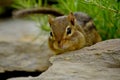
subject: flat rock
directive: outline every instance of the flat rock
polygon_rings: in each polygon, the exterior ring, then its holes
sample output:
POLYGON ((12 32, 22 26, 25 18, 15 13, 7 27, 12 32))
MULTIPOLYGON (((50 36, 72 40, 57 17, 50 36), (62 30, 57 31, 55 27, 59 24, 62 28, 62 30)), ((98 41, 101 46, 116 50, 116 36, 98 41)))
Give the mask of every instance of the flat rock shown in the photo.
POLYGON ((10 42, 21 41, 25 40, 23 41, 29 41, 40 33, 40 29, 37 27, 35 22, 33 21, 21 19, 13 19, 9 18, 11 19, 7 19, 1 20, 0 18, 0 41, 5 41, 10 42))
POLYGON ((36 71, 36 70, 40 71, 44 71, 51 65, 49 61, 49 58, 53 55, 51 51, 49 49, 47 44, 47 40, 48 36, 46 32, 42 31, 37 27, 35 22, 29 20, 17 19, 7 19, 3 20, 0 20, 0 73, 2 73, 6 71, 36 71))
POLYGON ((39 71, 45 71, 50 65, 49 59, 52 55, 52 54, 49 49, 48 50, 47 44, 41 45, 33 43, 19 42, 14 43, 10 42, 0 42, 0 72, 9 71, 34 71, 38 70, 39 71))
POLYGON ((48 70, 44 72, 40 75, 37 77, 30 77, 12 78, 7 80, 120 80, 120 39, 114 39, 112 40, 108 40, 101 42, 98 43, 92 46, 83 48, 83 49, 78 50, 64 53, 64 54, 59 55, 51 57, 50 60, 52 64, 52 65, 48 70))

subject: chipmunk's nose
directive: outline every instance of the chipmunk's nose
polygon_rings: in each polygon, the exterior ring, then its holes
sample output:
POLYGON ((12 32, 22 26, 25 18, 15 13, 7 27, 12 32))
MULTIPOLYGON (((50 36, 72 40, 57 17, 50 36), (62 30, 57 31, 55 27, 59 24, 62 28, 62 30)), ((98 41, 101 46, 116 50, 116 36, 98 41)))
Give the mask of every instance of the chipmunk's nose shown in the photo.
POLYGON ((61 49, 66 49, 67 47, 62 43, 64 42, 58 41, 58 47, 61 49))
POLYGON ((63 48, 62 47, 61 41, 58 41, 58 44, 59 48, 63 48))
POLYGON ((58 41, 58 44, 60 44, 60 41, 58 41))

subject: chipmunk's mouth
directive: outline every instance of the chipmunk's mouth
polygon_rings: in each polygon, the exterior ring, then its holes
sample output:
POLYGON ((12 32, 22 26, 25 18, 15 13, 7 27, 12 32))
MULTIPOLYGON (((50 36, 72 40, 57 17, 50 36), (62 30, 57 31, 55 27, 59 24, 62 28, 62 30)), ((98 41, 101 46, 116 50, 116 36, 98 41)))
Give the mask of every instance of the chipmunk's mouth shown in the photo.
POLYGON ((62 51, 66 50, 69 46, 61 43, 54 43, 53 45, 55 49, 62 51))
POLYGON ((57 45, 55 44, 53 45, 55 49, 60 50, 64 50, 61 46, 60 47, 58 43, 57 45))

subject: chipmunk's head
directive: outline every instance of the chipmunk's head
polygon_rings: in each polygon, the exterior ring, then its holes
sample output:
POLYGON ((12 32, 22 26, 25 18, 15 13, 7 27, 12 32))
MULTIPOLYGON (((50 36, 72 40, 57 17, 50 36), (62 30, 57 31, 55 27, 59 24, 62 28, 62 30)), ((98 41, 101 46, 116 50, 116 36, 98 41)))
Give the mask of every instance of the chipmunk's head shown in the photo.
POLYGON ((74 15, 72 14, 74 13, 70 13, 68 16, 64 16, 56 17, 55 19, 50 16, 49 17, 49 22, 51 30, 49 38, 49 44, 51 49, 58 53, 61 53, 67 51, 78 49, 81 47, 83 47, 84 43, 85 43, 84 36, 76 27, 76 20, 74 15))

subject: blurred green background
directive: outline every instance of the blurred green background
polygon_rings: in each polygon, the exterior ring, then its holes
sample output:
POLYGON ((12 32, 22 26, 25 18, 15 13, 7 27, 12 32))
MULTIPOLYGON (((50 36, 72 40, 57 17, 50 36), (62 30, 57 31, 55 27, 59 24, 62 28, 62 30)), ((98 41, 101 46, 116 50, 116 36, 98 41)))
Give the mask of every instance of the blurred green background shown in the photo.
MULTIPOLYGON (((52 9, 55 9, 62 13, 66 15, 70 13, 68 12, 84 12, 86 13, 93 18, 95 24, 98 31, 102 37, 103 40, 116 38, 120 38, 120 0, 3 0, 5 1, 0 0, 0 17, 7 16, 7 15, 11 16, 12 15, 12 11, 16 10, 36 8, 48 7, 52 9)), ((31 19, 35 21, 39 28, 45 31, 49 31, 49 25, 47 19, 47 15, 40 14, 38 15, 32 15, 26 17, 29 19, 31 19)))

